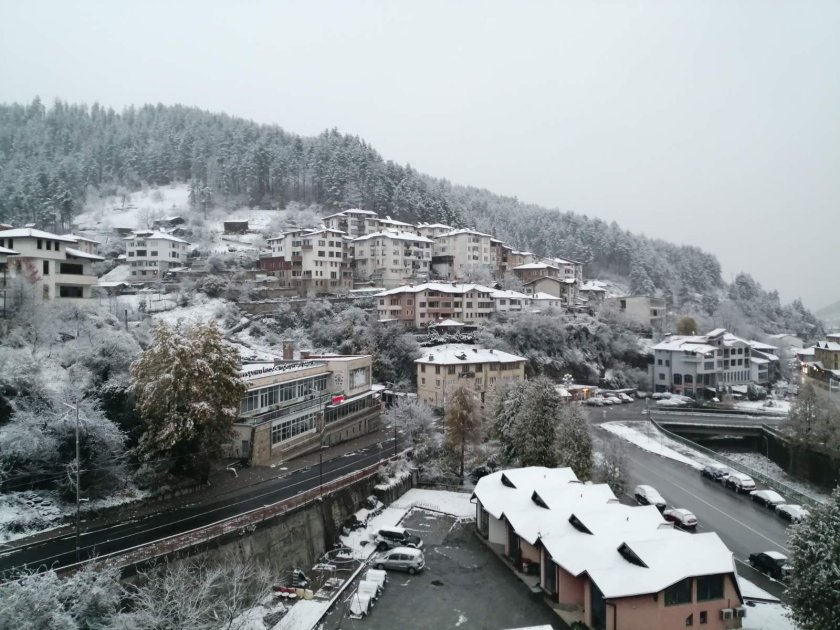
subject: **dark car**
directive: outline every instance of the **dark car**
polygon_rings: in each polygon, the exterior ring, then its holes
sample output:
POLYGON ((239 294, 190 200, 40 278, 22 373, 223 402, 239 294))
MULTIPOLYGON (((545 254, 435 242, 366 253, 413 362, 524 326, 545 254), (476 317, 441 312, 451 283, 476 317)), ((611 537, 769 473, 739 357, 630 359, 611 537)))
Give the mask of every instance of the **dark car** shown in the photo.
POLYGON ((778 506, 786 503, 785 499, 778 493, 772 490, 758 490, 750 492, 750 495, 753 501, 763 506, 774 509, 778 506))
POLYGON ((680 508, 664 509, 663 516, 666 521, 673 523, 677 527, 686 530, 692 531, 696 529, 697 524, 697 520, 695 515, 687 509, 680 508))
POLYGON ((727 466, 720 464, 707 464, 703 469, 701 473, 702 476, 715 481, 721 481, 726 476, 732 472, 727 466))
POLYGON ((749 562, 752 567, 778 580, 782 580, 786 579, 790 572, 790 568, 787 557, 779 552, 771 551, 750 554, 749 558, 749 562))
POLYGON ((390 527, 381 529, 377 534, 375 540, 377 550, 382 551, 398 547, 405 547, 422 548, 423 544, 422 539, 415 535, 410 534, 403 527, 390 527))

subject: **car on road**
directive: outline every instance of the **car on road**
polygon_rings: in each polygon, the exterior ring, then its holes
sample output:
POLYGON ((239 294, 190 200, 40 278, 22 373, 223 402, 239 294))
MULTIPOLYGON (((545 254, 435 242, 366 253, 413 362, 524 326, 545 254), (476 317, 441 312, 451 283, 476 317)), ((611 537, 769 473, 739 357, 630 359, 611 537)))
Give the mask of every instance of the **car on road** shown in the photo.
POLYGON ((695 530, 697 525, 697 520, 695 515, 689 510, 681 508, 672 508, 663 511, 663 516, 665 520, 684 530, 695 530))
POLYGON ((787 578, 790 572, 790 568, 787 557, 779 552, 773 551, 766 551, 764 552, 754 553, 749 555, 749 564, 754 568, 778 580, 783 580, 787 578))
POLYGON ((656 401, 656 405, 660 407, 685 407, 690 404, 680 399, 675 398, 664 398, 656 401))
POLYGON ((617 396, 622 403, 630 403, 635 402, 633 398, 627 394, 623 393, 619 393, 617 396))
POLYGON ((412 575, 422 571, 425 566, 425 561, 423 552, 417 548, 411 547, 396 547, 380 554, 374 560, 373 564, 376 569, 385 570, 394 570, 405 571, 412 575))
POLYGON ((800 505, 794 504, 784 504, 776 506, 775 510, 777 514, 786 520, 795 523, 801 522, 801 521, 809 516, 811 513, 800 505))
POLYGON ((712 480, 720 482, 725 477, 732 473, 731 469, 722 464, 712 463, 704 466, 701 472, 702 476, 712 480))
POLYGON ((608 404, 616 405, 620 405, 622 404, 622 400, 616 396, 609 396, 605 398, 605 400, 608 404))
POLYGON ((659 492, 651 486, 647 485, 638 485, 634 490, 634 497, 640 505, 655 505, 661 513, 666 507, 666 502, 659 492))
POLYGON ((585 404, 589 406, 604 406, 604 399, 599 397, 591 397, 585 400, 585 404))
POLYGON ((725 478, 724 483, 725 486, 740 493, 750 492, 756 489, 756 485, 753 479, 744 473, 733 472, 725 478))
POLYGON ((779 505, 785 504, 786 500, 777 492, 772 490, 757 490, 749 492, 752 500, 762 506, 774 509, 779 505))
POLYGON ((397 547, 407 547, 422 548, 423 544, 422 539, 415 535, 411 534, 403 527, 390 527, 380 529, 375 538, 377 551, 383 551, 397 547))

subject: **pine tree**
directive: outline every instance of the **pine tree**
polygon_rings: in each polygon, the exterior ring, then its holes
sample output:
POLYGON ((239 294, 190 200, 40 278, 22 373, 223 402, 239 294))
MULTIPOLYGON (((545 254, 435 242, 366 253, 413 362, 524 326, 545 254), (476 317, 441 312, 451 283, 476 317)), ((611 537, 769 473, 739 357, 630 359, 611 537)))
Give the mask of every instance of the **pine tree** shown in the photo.
POLYGON ((791 610, 791 616, 800 630, 820 630, 840 627, 840 544, 840 488, 836 488, 829 502, 814 508, 808 518, 789 529, 790 564, 792 569, 786 592, 791 610))
POLYGON ((212 322, 193 326, 183 335, 161 323, 155 330, 153 343, 131 367, 131 391, 136 397, 136 409, 144 422, 144 430, 139 446, 141 457, 147 461, 165 461, 170 472, 190 475, 206 482, 211 461, 221 455, 223 448, 232 438, 232 425, 238 414, 240 402, 247 389, 238 374, 238 354, 223 342, 220 332, 212 322))
POLYGON ((557 466, 570 466, 578 478, 585 481, 591 477, 592 469, 592 439, 585 411, 577 404, 563 406, 561 410, 556 442, 557 456, 557 466))
POLYGON ((537 466, 554 467, 557 463, 557 451, 555 446, 558 417, 561 400, 552 382, 544 378, 540 378, 528 383, 526 395, 516 415, 513 439, 514 447, 521 466, 537 466))
POLYGON ((504 461, 510 463, 518 460, 514 437, 517 431, 517 414, 527 398, 527 381, 511 381, 497 386, 491 400, 492 436, 500 442, 504 461))
POLYGON ((466 447, 467 443, 476 439, 478 435, 480 426, 480 419, 478 405, 475 394, 468 386, 461 384, 454 389, 448 400, 445 415, 445 445, 447 450, 459 458, 459 475, 462 485, 464 478, 464 466, 466 447))

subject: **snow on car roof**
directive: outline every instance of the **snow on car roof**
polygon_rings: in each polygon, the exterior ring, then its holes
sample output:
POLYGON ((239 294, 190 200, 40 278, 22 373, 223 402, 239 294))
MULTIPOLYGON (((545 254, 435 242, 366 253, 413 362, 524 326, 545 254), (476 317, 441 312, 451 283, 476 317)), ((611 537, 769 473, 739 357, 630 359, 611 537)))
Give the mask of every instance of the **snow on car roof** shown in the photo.
POLYGON ((784 501, 783 497, 777 492, 773 490, 758 490, 751 493, 752 494, 759 496, 771 501, 777 501, 781 502, 784 501))
POLYGON ((787 557, 779 552, 775 551, 765 551, 764 554, 765 555, 771 558, 778 560, 787 560, 787 557))

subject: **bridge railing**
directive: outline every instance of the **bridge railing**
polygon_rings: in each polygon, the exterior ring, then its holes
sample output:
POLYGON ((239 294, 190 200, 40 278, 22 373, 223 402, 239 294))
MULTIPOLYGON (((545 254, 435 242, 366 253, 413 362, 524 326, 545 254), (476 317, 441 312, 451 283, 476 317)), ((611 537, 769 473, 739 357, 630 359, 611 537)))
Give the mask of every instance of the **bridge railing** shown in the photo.
POLYGON ((806 506, 813 506, 819 503, 817 499, 805 494, 782 482, 767 476, 756 470, 722 454, 705 447, 689 439, 663 428, 656 420, 650 419, 654 426, 666 436, 691 448, 702 453, 711 459, 724 464, 732 469, 750 476, 754 481, 780 493, 785 499, 792 503, 796 503, 806 506))
POLYGON ((242 535, 253 532, 260 523, 304 506, 317 500, 324 495, 376 474, 383 464, 401 456, 404 452, 384 459, 359 470, 349 473, 322 485, 299 493, 289 498, 267 505, 194 529, 130 548, 113 552, 60 568, 60 573, 77 571, 84 564, 95 562, 97 566, 104 568, 122 568, 142 563, 237 532, 242 535))

